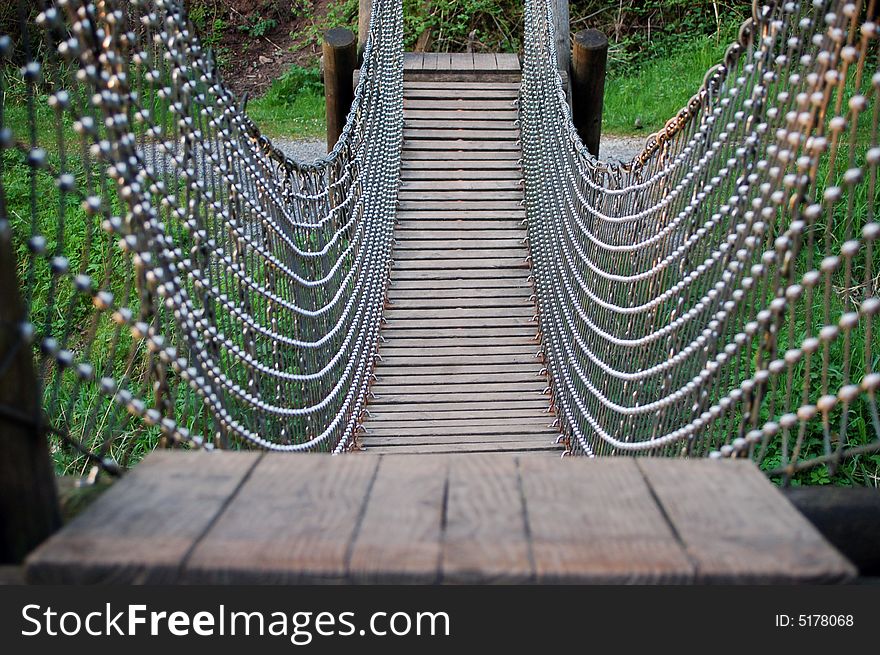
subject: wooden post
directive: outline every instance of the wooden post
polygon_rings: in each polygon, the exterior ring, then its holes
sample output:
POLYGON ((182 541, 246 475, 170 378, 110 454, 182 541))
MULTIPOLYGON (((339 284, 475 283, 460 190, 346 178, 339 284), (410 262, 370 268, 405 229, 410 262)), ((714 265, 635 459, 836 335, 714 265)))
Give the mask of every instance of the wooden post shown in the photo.
POLYGON ((42 418, 40 391, 34 369, 31 345, 22 339, 20 327, 25 318, 25 309, 20 297, 10 230, 5 216, 0 216, 0 564, 18 564, 35 547, 60 527, 60 514, 54 475, 42 418))
POLYGON ((861 575, 873 577, 880 575, 880 492, 877 488, 865 487, 802 486, 782 489, 788 499, 816 528, 822 535, 858 568, 861 575))
POLYGON ((560 70, 567 75, 569 73, 571 57, 570 26, 570 21, 569 4, 568 0, 554 0, 554 25, 556 41, 557 63, 560 70))
POLYGON ((353 77, 357 59, 355 36, 350 30, 342 28, 334 28, 325 33, 323 47, 327 134, 328 153, 334 147, 342 132, 353 101, 354 94, 353 85, 353 77))
POLYGON ((575 125, 582 140, 587 148, 594 156, 598 156, 601 132, 601 126, 608 47, 608 40, 602 32, 594 29, 581 30, 575 35, 572 56, 572 74, 571 79, 573 116, 575 125))
POLYGON ((370 18, 372 10, 373 0, 359 0, 358 28, 357 43, 357 54, 359 62, 362 58, 366 45, 367 39, 369 32, 369 28, 370 18))

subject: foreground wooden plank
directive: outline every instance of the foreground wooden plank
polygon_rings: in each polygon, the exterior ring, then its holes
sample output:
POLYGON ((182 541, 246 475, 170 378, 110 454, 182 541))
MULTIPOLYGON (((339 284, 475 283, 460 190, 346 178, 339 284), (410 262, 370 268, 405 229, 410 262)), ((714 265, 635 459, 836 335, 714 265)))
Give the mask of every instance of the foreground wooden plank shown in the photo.
POLYGON ((795 510, 749 460, 695 461, 644 458, 638 461, 638 465, 656 494, 695 564, 698 581, 712 583, 755 583, 836 582, 855 576, 855 569, 841 556, 837 555, 807 520, 795 510))
POLYGON ((368 493, 378 462, 367 458, 269 455, 263 459, 221 517, 196 547, 185 568, 184 578, 187 582, 244 584, 330 582, 344 580, 346 573, 346 559, 348 547, 368 498, 368 493))
POLYGON ((72 522, 32 554, 27 561, 28 582, 55 584, 117 583, 121 584, 164 583, 176 581, 185 558, 261 458, 261 453, 241 453, 231 457, 204 452, 155 451, 72 522))
POLYGON ((475 579, 494 582, 517 583, 530 581, 535 573, 530 551, 527 522, 521 496, 517 460, 513 458, 474 456, 460 459, 450 467, 446 522, 442 555, 441 574, 443 582, 462 583, 475 579))
POLYGON ((524 459, 520 462, 523 490, 531 531, 537 581, 549 583, 677 583, 693 579, 694 569, 654 501, 650 491, 633 460, 620 458, 556 462, 524 459))
POLYGON ((832 582, 852 579, 855 571, 748 461, 600 458, 558 458, 560 450, 538 433, 533 438, 407 445, 404 436, 357 455, 156 452, 29 558, 26 579, 37 582, 204 583, 376 582, 463 583, 514 582, 561 583, 715 583, 832 582))
POLYGON ((436 581, 439 573, 442 529, 448 467, 448 461, 427 457, 414 460, 384 459, 379 466, 371 492, 370 502, 352 546, 348 571, 351 579, 358 582, 409 583, 428 583, 436 581))

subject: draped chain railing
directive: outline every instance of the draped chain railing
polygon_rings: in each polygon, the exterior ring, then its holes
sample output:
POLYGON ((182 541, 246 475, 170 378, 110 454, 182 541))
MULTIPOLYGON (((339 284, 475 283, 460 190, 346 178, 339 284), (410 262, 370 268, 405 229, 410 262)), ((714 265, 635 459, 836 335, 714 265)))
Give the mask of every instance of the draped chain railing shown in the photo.
POLYGON ((771 475, 823 483, 835 475, 877 486, 880 457, 878 299, 878 126, 878 51, 877 1, 756 2, 753 15, 721 65, 708 72, 702 89, 664 130, 649 138, 644 153, 626 165, 593 159, 577 137, 555 62, 551 1, 527 0, 520 110, 528 228, 544 353, 555 411, 571 451, 591 455, 629 454, 753 457, 771 475))
POLYGON ((180 0, 55 0, 30 15, 22 2, 17 32, 0 37, 0 232, 12 244, 29 319, 20 325, 2 321, 17 347, 33 347, 56 464, 60 470, 81 473, 94 464, 116 471, 156 444, 180 443, 207 448, 242 444, 283 451, 346 449, 363 411, 374 363, 389 267, 402 134, 402 10, 400 0, 376 0, 352 111, 338 144, 325 159, 307 165, 288 159, 259 132, 221 80, 210 55, 198 41, 180 0))

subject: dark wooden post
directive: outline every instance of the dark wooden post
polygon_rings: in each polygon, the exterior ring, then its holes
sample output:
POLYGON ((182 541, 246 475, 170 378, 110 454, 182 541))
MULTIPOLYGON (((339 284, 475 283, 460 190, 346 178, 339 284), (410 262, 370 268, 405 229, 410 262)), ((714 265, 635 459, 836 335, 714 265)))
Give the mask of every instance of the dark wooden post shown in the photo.
POLYGON ((608 47, 608 40, 602 32, 594 29, 581 30, 575 35, 572 54, 572 101, 574 122, 580 136, 586 147, 593 155, 598 156, 601 132, 601 126, 608 47))
POLYGON ((782 490, 790 502, 817 528, 820 533, 859 569, 861 576, 880 577, 880 489, 868 487, 802 486, 786 488, 782 490))
POLYGON ((370 18, 372 10, 373 0, 359 0, 358 28, 357 41, 357 54, 359 62, 362 58, 364 49, 366 45, 369 29, 370 18))
POLYGON ((21 562, 28 553, 60 527, 60 516, 54 474, 43 424, 39 386, 34 371, 31 345, 22 339, 20 327, 25 318, 25 309, 20 297, 10 230, 5 217, 0 216, 0 564, 15 564, 21 562))
POLYGON ((334 28, 325 33, 323 46, 327 136, 328 153, 334 147, 341 134, 353 101, 354 94, 353 85, 353 76, 357 59, 355 36, 350 30, 342 28, 334 28))

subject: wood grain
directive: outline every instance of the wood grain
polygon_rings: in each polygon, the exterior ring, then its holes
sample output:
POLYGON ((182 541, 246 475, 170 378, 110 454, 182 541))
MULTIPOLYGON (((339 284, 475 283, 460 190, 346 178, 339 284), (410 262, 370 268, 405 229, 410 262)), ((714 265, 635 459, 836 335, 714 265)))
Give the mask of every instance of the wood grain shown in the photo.
POLYGON ((229 501, 263 456, 259 453, 181 452, 158 450, 151 453, 128 474, 100 497, 89 509, 31 554, 27 561, 27 580, 32 583, 53 584, 83 584, 106 583, 122 584, 169 583, 177 581, 183 560, 229 501))
POLYGON ((695 571, 656 504, 636 464, 632 459, 618 458, 554 462, 524 458, 520 462, 523 489, 531 534, 537 581, 545 583, 676 583, 691 580, 695 571))
POLYGON ((678 460, 642 459, 637 463, 684 543, 689 555, 696 564, 698 582, 752 584, 839 582, 853 577, 856 571, 843 557, 837 554, 806 519, 793 508, 752 462, 747 460, 697 461, 678 460))
POLYGON ((341 582, 345 579, 347 549, 363 509, 369 497, 368 493, 378 462, 373 458, 285 455, 267 455, 256 467, 247 482, 220 518, 195 549, 184 568, 186 582, 236 584, 341 582))
POLYGON ((518 475, 518 461, 514 458, 499 458, 476 454, 458 460, 450 469, 446 522, 442 549, 441 576, 443 581, 449 583, 466 583, 475 579, 498 583, 519 583, 531 581, 534 573, 527 528, 518 475))
POLYGON ((384 458, 379 465, 369 504, 351 547, 348 569, 350 579, 359 583, 379 582, 388 583, 428 583, 437 581, 439 573, 441 539, 447 479, 448 462, 428 457, 408 460, 384 458))

